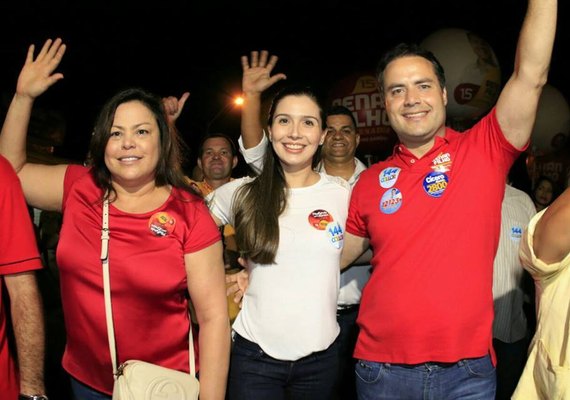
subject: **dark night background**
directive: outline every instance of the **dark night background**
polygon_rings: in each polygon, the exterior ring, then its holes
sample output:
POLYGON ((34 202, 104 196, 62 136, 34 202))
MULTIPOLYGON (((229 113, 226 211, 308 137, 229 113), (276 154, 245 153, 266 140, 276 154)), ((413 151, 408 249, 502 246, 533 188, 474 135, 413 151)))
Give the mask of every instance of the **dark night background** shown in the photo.
MULTIPOLYGON (((490 44, 498 59, 504 83, 512 71, 516 42, 526 7, 526 0, 495 0, 357 1, 345 2, 336 0, 312 2, 295 0, 258 2, 242 1, 222 5, 212 1, 199 3, 176 1, 115 2, 108 4, 87 0, 77 2, 53 1, 33 2, 24 0, 0 5, 0 109, 3 115, 14 93, 17 78, 30 44, 41 47, 47 38, 62 37, 68 48, 59 69, 66 77, 37 100, 32 129, 40 130, 47 124, 64 124, 66 134, 64 142, 55 149, 55 156, 79 162, 84 159, 96 114, 107 99, 120 89, 130 86, 142 86, 162 96, 180 96, 185 90, 192 93, 177 124, 189 148, 190 166, 195 159, 197 142, 211 124, 210 131, 221 131, 236 139, 239 135, 239 110, 227 105, 241 91, 241 56, 255 50, 266 49, 280 57, 275 72, 286 72, 289 82, 302 81, 313 85, 324 94, 339 81, 354 72, 374 70, 382 51, 401 41, 420 42, 431 33, 443 28, 460 28, 474 32, 490 44)), ((49 270, 42 280, 46 309, 48 351, 46 355, 46 386, 51 399, 69 399, 68 378, 60 366, 65 337, 57 289, 57 274, 50 275, 49 270)), ((570 98, 570 62, 566 53, 570 47, 569 0, 559 0, 559 22, 549 80, 566 98, 570 98)))
MULTIPOLYGON (((444 28, 462 28, 476 33, 489 43, 498 57, 504 82, 512 71, 516 41, 526 6, 525 0, 422 1, 393 2, 373 1, 349 2, 336 1, 304 2, 294 0, 274 2, 235 2, 224 5, 211 2, 207 9, 188 2, 157 2, 155 6, 116 2, 111 5, 86 2, 20 2, 18 6, 1 5, 0 44, 1 91, 3 112, 11 98, 29 43, 40 47, 46 38, 62 37, 68 48, 59 69, 66 77, 36 101, 36 108, 61 114, 66 124, 66 143, 56 148, 56 155, 71 159, 82 160, 87 150, 89 134, 96 115, 102 104, 119 89, 134 85, 144 87, 162 96, 173 95, 180 96, 185 90, 192 93, 178 124, 194 160, 196 144, 214 116, 231 101, 231 96, 239 94, 241 82, 240 56, 252 50, 266 49, 281 57, 275 71, 287 73, 289 81, 309 82, 324 94, 339 80, 356 71, 373 70, 382 52, 399 41, 420 41, 432 32, 444 28)), ((560 1, 558 30, 549 82, 566 96, 570 96, 570 81, 567 77, 570 66, 565 53, 570 44, 570 36, 567 21, 570 11, 566 1, 560 1)), ((239 132, 239 110, 230 106, 211 122, 210 131, 222 131, 237 139, 239 132)))

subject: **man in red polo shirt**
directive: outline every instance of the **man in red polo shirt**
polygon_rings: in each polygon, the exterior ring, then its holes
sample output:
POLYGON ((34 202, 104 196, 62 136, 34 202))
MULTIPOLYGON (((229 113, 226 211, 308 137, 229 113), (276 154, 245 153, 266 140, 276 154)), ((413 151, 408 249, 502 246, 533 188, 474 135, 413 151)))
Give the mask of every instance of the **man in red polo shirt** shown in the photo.
POLYGON ((0 210, 3 216, 0 226, 0 399, 11 400, 32 398, 35 394, 39 400, 45 392, 43 376, 44 366, 44 324, 41 297, 37 286, 34 270, 42 268, 33 227, 18 178, 12 167, 4 157, 0 156, 0 210), (15 340, 16 354, 11 354, 7 330, 10 316, 15 340), (4 286, 6 288, 9 302, 2 304, 4 286))
POLYGON ((519 38, 513 74, 505 85, 495 107, 469 130, 459 133, 445 126, 447 98, 443 69, 433 54, 417 46, 402 44, 387 52, 378 65, 379 87, 390 122, 399 139, 393 155, 363 172, 353 190, 346 230, 343 265, 347 265, 369 247, 373 249, 371 278, 363 291, 358 321, 360 332, 355 351, 358 396, 363 399, 408 398, 464 398, 494 399, 496 384, 492 341, 493 303, 492 289, 493 263, 499 238, 501 205, 508 171, 515 159, 528 144, 536 115, 538 101, 547 77, 556 29, 557 0, 529 0, 527 12, 519 38))

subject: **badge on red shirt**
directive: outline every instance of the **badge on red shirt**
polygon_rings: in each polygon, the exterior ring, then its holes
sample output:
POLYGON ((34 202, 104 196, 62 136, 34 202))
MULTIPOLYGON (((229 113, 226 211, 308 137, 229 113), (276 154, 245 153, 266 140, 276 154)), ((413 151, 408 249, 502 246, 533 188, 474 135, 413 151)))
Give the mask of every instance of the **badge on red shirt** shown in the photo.
POLYGON ((387 214, 392 214, 399 210, 402 204, 403 198, 402 194, 399 189, 395 188, 391 188, 384 193, 380 201, 380 209, 382 213, 387 214))
POLYGON ((398 178, 401 169, 396 167, 388 167, 381 171, 379 175, 379 183, 381 187, 386 188, 391 188, 396 182, 398 178))
POLYGON ((425 191, 429 196, 438 198, 442 196, 448 185, 449 179, 445 173, 437 172, 430 172, 424 179, 423 183, 423 187, 425 191))
POLYGON ((149 228, 152 234, 156 236, 163 237, 173 232, 176 222, 174 218, 170 216, 167 212, 158 212, 153 215, 149 220, 149 228))

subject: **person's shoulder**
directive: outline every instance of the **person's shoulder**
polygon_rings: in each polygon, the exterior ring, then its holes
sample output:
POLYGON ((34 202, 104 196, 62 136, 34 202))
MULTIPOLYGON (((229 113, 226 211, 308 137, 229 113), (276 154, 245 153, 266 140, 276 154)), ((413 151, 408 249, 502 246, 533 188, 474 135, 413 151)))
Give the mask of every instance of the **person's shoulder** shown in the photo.
POLYGON ((2 168, 2 169, 10 167, 10 165, 8 161, 4 156, 0 154, 0 168, 2 168))
POLYGON ((519 200, 526 203, 533 204, 532 200, 529 194, 522 190, 512 186, 508 185, 506 185, 505 194, 505 199, 509 199, 510 198, 519 200))
POLYGON ((65 177, 66 185, 73 183, 82 182, 89 182, 84 185, 95 184, 94 175, 90 172, 92 172, 93 167, 87 167, 80 164, 68 164, 66 168, 65 177))
POLYGON ((340 177, 326 174, 327 173, 321 172, 320 174, 322 178, 325 182, 326 183, 333 185, 338 186, 349 191, 350 191, 350 186, 348 182, 344 179, 340 177))
POLYGON ((186 202, 203 202, 203 198, 199 193, 186 188, 178 187, 173 187, 172 190, 173 197, 177 199, 180 199, 186 202))
POLYGON ((536 209, 534 204, 530 196, 524 191, 514 187, 507 185, 505 191, 504 198, 504 202, 514 207, 518 207, 522 212, 527 214, 529 218, 536 214, 536 209))
POLYGON ((241 186, 254 180, 255 178, 256 177, 254 177, 246 176, 232 179, 224 184, 220 186, 211 193, 217 192, 218 193, 232 192, 234 191, 241 186))
POLYGON ((392 169, 397 170, 401 169, 399 165, 394 161, 391 155, 388 159, 382 160, 376 162, 363 170, 360 175, 361 179, 363 177, 377 176, 381 172, 386 169, 392 169))
POLYGON ((462 134, 467 134, 475 132, 501 130, 497 119, 496 112, 496 107, 493 107, 484 115, 475 122, 472 126, 465 130, 460 132, 455 130, 450 127, 446 127, 446 132, 454 132, 463 136, 462 134))
POLYGON ((7 179, 12 179, 16 181, 17 177, 16 173, 11 165, 8 160, 4 157, 0 155, 0 175, 2 178, 2 180, 7 179))

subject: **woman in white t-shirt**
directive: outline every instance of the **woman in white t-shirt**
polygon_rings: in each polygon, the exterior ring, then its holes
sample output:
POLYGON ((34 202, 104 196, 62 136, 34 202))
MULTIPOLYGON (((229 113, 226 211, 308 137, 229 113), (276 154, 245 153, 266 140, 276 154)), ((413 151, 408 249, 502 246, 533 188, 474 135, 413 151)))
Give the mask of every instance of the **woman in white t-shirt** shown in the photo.
MULTIPOLYGON (((237 243, 248 266, 249 285, 242 303, 242 308, 233 325, 234 335, 228 391, 229 399, 331 399, 338 366, 336 339, 340 330, 336 321, 336 306, 339 284, 339 266, 349 199, 349 186, 340 179, 316 172, 312 168, 313 159, 326 134, 323 111, 314 93, 307 87, 288 87, 277 93, 270 108, 267 129, 269 141, 262 170, 256 178, 247 177, 235 180, 220 187, 207 198, 212 215, 218 224, 230 224, 235 227, 237 243)), ((259 103, 245 101, 243 115, 258 109, 259 103)))

